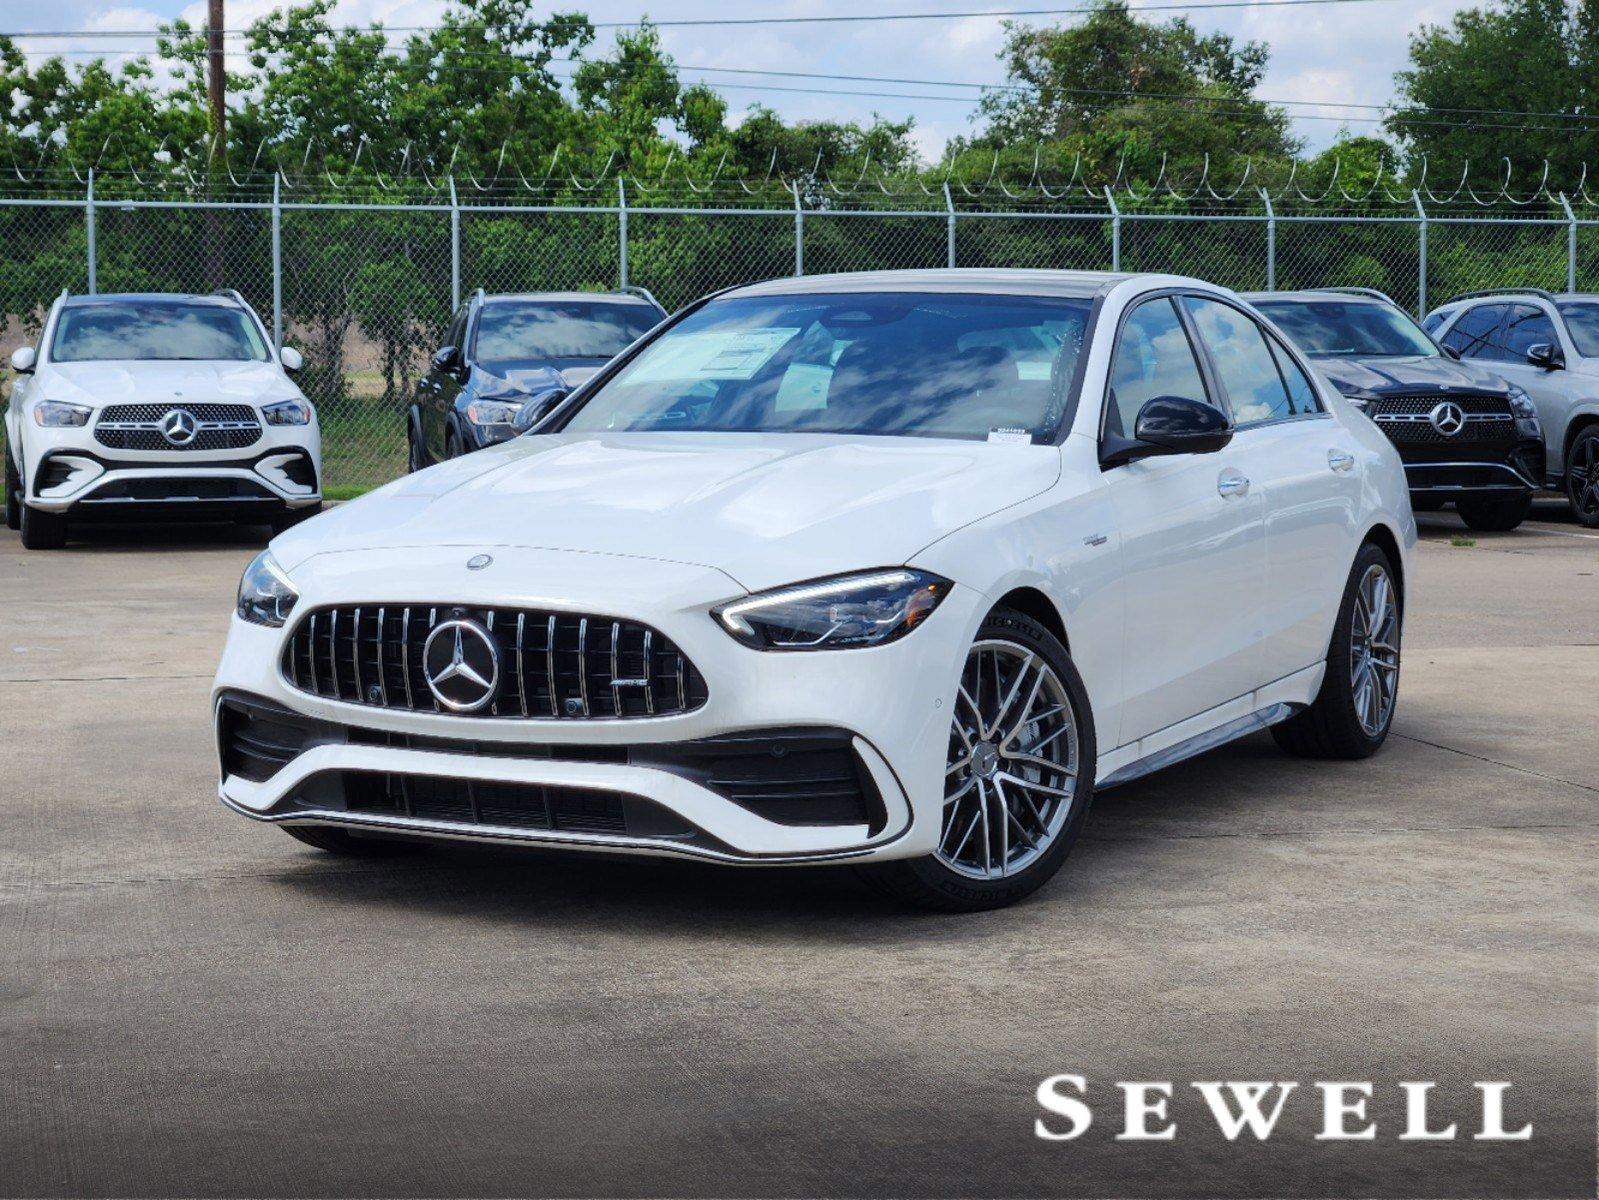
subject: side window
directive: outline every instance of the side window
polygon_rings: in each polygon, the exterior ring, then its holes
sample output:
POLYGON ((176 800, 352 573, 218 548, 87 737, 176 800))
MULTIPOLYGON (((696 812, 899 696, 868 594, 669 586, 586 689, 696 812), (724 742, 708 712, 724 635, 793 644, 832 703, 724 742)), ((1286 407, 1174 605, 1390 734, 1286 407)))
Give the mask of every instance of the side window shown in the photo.
POLYGON ((1428 314, 1422 322, 1423 329, 1430 334, 1435 334, 1444 322, 1448 315, 1447 311, 1439 311, 1428 314))
POLYGON ((1269 345, 1287 389, 1288 397, 1288 409, 1284 416, 1293 416, 1322 412, 1323 407, 1309 378, 1287 351, 1275 338, 1268 338, 1269 345))
POLYGON ((1163 396, 1179 396, 1199 400, 1209 400, 1195 353, 1173 303, 1168 297, 1146 301, 1134 309, 1122 326, 1112 364, 1110 387, 1106 406, 1105 433, 1111 435, 1131 438, 1139 412, 1149 400, 1163 396))
POLYGON ((1531 305, 1518 304, 1509 306, 1509 314, 1500 341, 1506 356, 1506 361, 1526 362, 1527 352, 1532 346, 1541 343, 1559 346, 1558 334, 1552 321, 1541 309, 1531 305))
POLYGON ((1291 414, 1291 402, 1281 374, 1261 328, 1245 314, 1218 301, 1190 296, 1182 300, 1194 319, 1200 338, 1210 353, 1230 405, 1235 424, 1242 426, 1279 419, 1291 414))
POLYGON ((1467 359, 1490 356, 1491 350, 1491 339, 1505 314, 1508 306, 1501 304, 1483 304, 1471 308, 1460 317, 1442 340, 1443 344, 1458 352, 1462 358, 1467 359))

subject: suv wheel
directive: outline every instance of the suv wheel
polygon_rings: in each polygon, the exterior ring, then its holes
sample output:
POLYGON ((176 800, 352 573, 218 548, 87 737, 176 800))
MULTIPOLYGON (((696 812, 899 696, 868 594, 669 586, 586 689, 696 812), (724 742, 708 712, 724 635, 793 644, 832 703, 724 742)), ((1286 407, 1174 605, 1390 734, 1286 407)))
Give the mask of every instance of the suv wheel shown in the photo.
POLYGON ((1565 468, 1565 488, 1573 513, 1582 525, 1592 528, 1599 528, 1599 425, 1590 425, 1577 434, 1568 450, 1565 468))
POLYGON ((19 526, 23 547, 34 550, 56 549, 65 546, 68 526, 66 516, 37 509, 23 502, 19 516, 19 526))
POLYGON ((1456 501, 1456 509, 1465 524, 1474 530, 1485 531, 1507 531, 1515 529, 1526 519, 1531 509, 1532 497, 1530 492, 1507 498, 1465 497, 1456 501))
POLYGON ((5 497, 5 515, 7 528, 14 531, 21 528, 22 484, 9 453, 6 453, 4 475, 5 497))
POLYGON ((1320 693, 1308 708, 1270 730, 1281 749, 1301 757, 1352 759, 1369 757, 1386 741, 1396 705, 1399 676, 1402 598, 1396 585, 1394 568, 1384 550, 1368 542, 1357 555, 1338 613, 1320 693))
POLYGON ((934 854, 867 867, 868 877, 892 895, 921 907, 965 913, 1004 906, 1033 893, 1059 870, 1082 829, 1092 795, 1096 754, 1091 713, 1086 691, 1064 647, 1041 624, 1020 613, 1002 609, 988 616, 968 653, 952 715, 939 842, 934 854))
POLYGON ((415 422, 407 421, 407 430, 408 462, 407 468, 408 473, 416 473, 424 468, 423 455, 419 433, 415 422))

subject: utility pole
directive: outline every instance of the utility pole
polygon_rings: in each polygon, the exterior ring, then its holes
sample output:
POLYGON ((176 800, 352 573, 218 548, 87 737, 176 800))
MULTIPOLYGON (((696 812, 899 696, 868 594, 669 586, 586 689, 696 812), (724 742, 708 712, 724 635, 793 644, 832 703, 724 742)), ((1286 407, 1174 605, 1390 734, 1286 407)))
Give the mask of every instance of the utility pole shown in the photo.
MULTIPOLYGON (((208 0, 207 51, 208 75, 208 96, 212 130, 212 140, 208 174, 213 181, 217 178, 218 169, 226 167, 226 91, 224 45, 224 0, 208 0)), ((207 267, 208 284, 214 289, 225 285, 225 236, 222 213, 214 208, 206 211, 207 267)))

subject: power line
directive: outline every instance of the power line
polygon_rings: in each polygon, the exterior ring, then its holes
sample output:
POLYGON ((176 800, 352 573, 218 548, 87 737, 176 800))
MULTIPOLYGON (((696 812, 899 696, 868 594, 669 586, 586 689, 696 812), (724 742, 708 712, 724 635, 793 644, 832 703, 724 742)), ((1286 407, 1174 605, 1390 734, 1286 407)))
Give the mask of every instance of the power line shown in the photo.
MULTIPOLYGON (((633 29, 647 23, 656 28, 753 26, 780 26, 905 21, 930 21, 959 19, 1091 15, 1101 10, 1097 7, 1073 7, 972 11, 818 15, 794 17, 745 17, 589 22, 593 29, 633 29)), ((1141 5, 1131 9, 1133 13, 1168 11, 1203 11, 1402 2, 1398 0, 1190 0, 1141 5)), ((1 38, 157 37, 159 30, 86 30, 0 31, 1 38)), ((464 23, 453 25, 384 26, 385 32, 430 32, 445 28, 461 30, 495 30, 496 26, 464 23)), ((228 36, 244 36, 247 31, 236 31, 228 36)))

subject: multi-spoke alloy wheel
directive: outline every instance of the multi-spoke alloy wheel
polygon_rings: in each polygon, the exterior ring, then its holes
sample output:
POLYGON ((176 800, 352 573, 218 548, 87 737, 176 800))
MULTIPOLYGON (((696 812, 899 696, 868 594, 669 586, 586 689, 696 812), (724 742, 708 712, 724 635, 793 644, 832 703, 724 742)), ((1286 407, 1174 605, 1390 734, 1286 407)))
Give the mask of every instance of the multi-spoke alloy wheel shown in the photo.
POLYGON ((1599 431, 1585 429, 1577 438, 1572 447, 1566 470, 1566 483, 1568 498, 1575 515, 1582 524, 1591 527, 1599 527, 1599 431))
POLYGON ((1385 565, 1373 563, 1365 570, 1356 592, 1350 640, 1350 678, 1356 716, 1366 734, 1374 738, 1382 733, 1391 717, 1396 697, 1399 668, 1398 611, 1391 578, 1385 565))
POLYGON ((969 652, 952 721, 941 837, 935 857, 950 870, 974 879, 1001 879, 1026 869, 1050 848, 1071 815, 1080 763, 1079 732, 1070 699, 1062 679, 1042 655, 1007 640, 979 640, 969 652))

